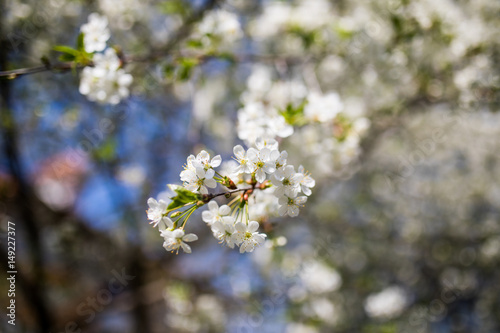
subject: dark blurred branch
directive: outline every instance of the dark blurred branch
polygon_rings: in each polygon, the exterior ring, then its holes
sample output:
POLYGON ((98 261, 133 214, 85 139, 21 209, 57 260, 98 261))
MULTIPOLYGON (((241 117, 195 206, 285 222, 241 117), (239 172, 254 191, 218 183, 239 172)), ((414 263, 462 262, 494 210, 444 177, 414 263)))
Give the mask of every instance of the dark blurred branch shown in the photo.
POLYGON ((0 77, 4 77, 8 79, 14 79, 20 76, 48 71, 57 72, 63 72, 71 70, 74 66, 72 62, 63 62, 65 63, 50 64, 28 68, 4 71, 0 71, 0 77))
MULTIPOLYGON (((0 80, 0 103, 2 127, 3 145, 3 152, 5 155, 9 172, 19 185, 19 190, 15 198, 16 208, 22 219, 19 224, 26 233, 28 242, 28 247, 32 261, 32 286, 27 287, 27 298, 35 310, 35 314, 41 332, 48 332, 51 327, 52 320, 50 312, 46 303, 43 297, 43 291, 46 290, 44 283, 43 258, 43 248, 40 235, 40 230, 33 213, 30 192, 27 182, 25 180, 21 162, 19 158, 16 127, 14 118, 11 112, 12 104, 10 86, 11 82, 7 80, 0 80)), ((3 16, 2 14, 0 25, 0 34, 3 38, 0 41, 0 69, 4 69, 8 67, 8 53, 10 49, 10 44, 2 30, 3 26, 3 16)), ((6 13, 6 8, 4 0, 0 0, 0 13, 6 13)))

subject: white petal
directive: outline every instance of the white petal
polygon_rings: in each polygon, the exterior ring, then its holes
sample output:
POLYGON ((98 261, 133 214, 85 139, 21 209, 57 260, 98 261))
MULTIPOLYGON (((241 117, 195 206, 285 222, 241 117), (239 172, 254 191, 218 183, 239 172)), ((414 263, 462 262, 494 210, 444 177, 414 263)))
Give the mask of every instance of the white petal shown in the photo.
POLYGON ((283 205, 279 207, 278 212, 280 216, 284 216, 287 212, 287 206, 285 205, 283 205))
POLYGON ((276 172, 275 162, 266 162, 263 168, 266 173, 271 174, 275 172, 276 172))
POLYGON ((284 176, 287 178, 291 178, 295 173, 293 165, 288 165, 283 169, 285 169, 284 172, 284 176))
POLYGON ((173 222, 170 218, 166 217, 164 217, 163 216, 162 221, 164 224, 165 225, 169 228, 173 228, 174 223, 173 222))
POLYGON ((241 145, 238 145, 233 148, 233 152, 235 156, 236 157, 242 159, 240 158, 244 158, 245 154, 245 150, 244 149, 241 145))
POLYGON ((205 171, 203 167, 196 167, 196 177, 197 175, 200 179, 205 178, 205 171))
POLYGON ((269 148, 263 148, 260 152, 260 159, 265 162, 267 162, 270 158, 270 154, 271 152, 269 148))
POLYGON ((263 169, 261 167, 256 173, 256 180, 260 183, 264 182, 266 178, 266 175, 263 169))
POLYGON ((225 229, 224 225, 219 221, 217 221, 213 223, 211 227, 212 231, 220 233, 224 233, 225 229))
POLYGON ((307 197, 305 196, 302 196, 298 197, 294 200, 295 204, 300 205, 305 203, 306 201, 307 203, 307 197))
POLYGON ((207 187, 214 188, 218 185, 217 184, 215 180, 213 179, 205 179, 204 183, 207 187))
POLYGON ((221 164, 222 160, 220 155, 218 155, 213 158, 212 159, 210 164, 213 168, 217 167, 221 164))
POLYGON ((292 205, 288 207, 288 215, 292 217, 294 217, 298 216, 299 212, 299 208, 296 205, 292 205))
POLYGON ((204 150, 203 150, 197 155, 197 159, 201 161, 208 161, 210 157, 209 153, 204 150))
POLYGON ((308 196, 310 196, 312 192, 310 188, 305 186, 302 186, 301 188, 303 193, 308 196))
POLYGON ((250 221, 248 225, 248 231, 252 233, 257 231, 259 227, 259 223, 256 221, 250 221))
POLYGON ((157 201, 153 198, 149 198, 147 202, 148 206, 151 208, 155 208, 157 205, 157 201))
POLYGON ((180 229, 177 229, 172 232, 172 237, 178 239, 176 238, 180 238, 184 237, 184 231, 180 229))
POLYGON ((231 212, 231 208, 227 205, 222 205, 219 209, 218 211, 220 215, 229 215, 231 212))
POLYGON ((263 141, 262 137, 258 137, 255 142, 256 147, 259 149, 260 149, 264 148, 265 144, 264 139, 263 141))
POLYGON ((225 216, 222 218, 222 222, 225 224, 226 224, 232 228, 234 228, 233 223, 234 225, 235 221, 234 217, 230 216, 225 216))
POLYGON ((258 158, 258 151, 254 148, 249 148, 247 152, 247 157, 250 161, 254 162, 257 162, 258 158))
POLYGON ((187 244, 183 242, 180 243, 182 244, 180 244, 182 248, 185 251, 183 252, 189 253, 193 252, 191 251, 191 247, 187 244))
POLYGON ((241 222, 237 222, 235 225, 235 229, 239 232, 244 233, 247 231, 246 226, 246 225, 241 222))
POLYGON ((198 236, 195 234, 191 233, 186 235, 181 239, 186 242, 190 242, 198 240, 198 236))
POLYGON ((279 198, 283 197, 285 195, 286 189, 284 186, 279 186, 275 188, 274 195, 279 198))
POLYGON ((285 176, 283 168, 277 170, 276 171, 274 175, 275 179, 280 181, 284 179, 285 176))
POLYGON ((280 179, 275 175, 279 172, 277 171, 273 176, 272 178, 271 176, 271 183, 275 186, 282 186, 282 179, 280 179))
POLYGON ((216 201, 214 200, 213 200, 209 202, 208 205, 209 210, 214 214, 217 214, 219 207, 216 201))
POLYGON ((213 178, 215 174, 215 171, 212 169, 208 169, 205 174, 205 177, 203 178, 209 179, 213 178))
POLYGON ((269 158, 271 161, 276 162, 276 161, 280 156, 280 154, 278 150, 274 150, 272 151, 271 152, 269 158))
POLYGON ((214 214, 210 211, 203 211, 202 214, 202 220, 207 223, 210 223, 214 221, 214 214))
POLYGON ((262 233, 260 234, 255 234, 253 237, 255 241, 259 244, 262 244, 264 242, 267 235, 262 233))

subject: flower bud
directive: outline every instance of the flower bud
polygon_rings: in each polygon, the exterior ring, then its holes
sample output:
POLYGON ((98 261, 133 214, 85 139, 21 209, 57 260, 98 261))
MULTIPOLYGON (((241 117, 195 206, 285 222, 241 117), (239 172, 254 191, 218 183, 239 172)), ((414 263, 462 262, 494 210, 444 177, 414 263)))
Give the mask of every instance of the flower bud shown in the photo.
POLYGON ((177 211, 171 215, 171 218, 174 218, 180 215, 182 213, 179 211, 177 211))

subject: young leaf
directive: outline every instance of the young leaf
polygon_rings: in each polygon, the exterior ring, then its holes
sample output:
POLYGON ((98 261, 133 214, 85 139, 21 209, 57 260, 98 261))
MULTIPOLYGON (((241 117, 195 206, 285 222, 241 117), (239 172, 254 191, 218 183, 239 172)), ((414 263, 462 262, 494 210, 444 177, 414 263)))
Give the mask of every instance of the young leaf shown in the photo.
POLYGON ((167 208, 167 210, 174 210, 183 206, 190 203, 194 203, 202 199, 200 195, 192 192, 184 188, 180 187, 179 187, 174 190, 177 194, 176 196, 172 197, 172 201, 167 208))
POLYGON ((58 45, 53 47, 53 50, 67 54, 74 55, 72 56, 76 56, 80 53, 79 51, 68 46, 62 45, 58 45))
POLYGON ((84 51, 84 33, 80 33, 78 36, 77 41, 77 50, 82 51, 84 51))

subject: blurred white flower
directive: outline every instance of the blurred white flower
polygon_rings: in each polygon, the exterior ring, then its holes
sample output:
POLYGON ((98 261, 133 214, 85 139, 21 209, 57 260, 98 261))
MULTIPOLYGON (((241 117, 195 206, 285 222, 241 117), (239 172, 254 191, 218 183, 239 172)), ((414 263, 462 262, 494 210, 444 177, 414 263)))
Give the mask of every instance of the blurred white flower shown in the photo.
POLYGON ((198 28, 199 33, 202 35, 212 36, 217 38, 226 43, 232 43, 241 38, 243 34, 237 15, 233 13, 220 9, 209 12, 203 19, 198 28))
POLYGON ((343 108, 343 104, 338 94, 332 92, 325 95, 317 94, 319 93, 311 92, 307 97, 308 102, 304 109, 304 113, 305 117, 312 121, 327 122, 332 120, 341 112, 343 108))
POLYGON ((161 200, 157 201, 157 200, 153 198, 149 198, 147 202, 149 208, 147 211, 147 215, 149 220, 151 220, 150 224, 154 223, 153 224, 153 226, 156 227, 162 219, 166 213, 168 204, 165 201, 161 200))
POLYGON ((342 284, 342 279, 339 273, 334 269, 320 262, 314 260, 306 262, 301 271, 299 275, 302 281, 306 285, 307 289, 316 294, 320 294, 337 290, 342 284))
POLYGON ((265 140, 269 139, 273 139, 277 137, 287 137, 293 134, 293 127, 286 123, 285 118, 278 113, 276 109, 265 105, 261 102, 254 102, 246 105, 238 111, 238 125, 237 129, 239 138, 249 144, 253 144, 257 138, 261 138, 265 140))
POLYGON ((408 304, 407 295, 401 287, 395 286, 391 286, 378 293, 370 295, 365 301, 364 307, 367 315, 373 318, 381 318, 390 319, 399 316, 404 310, 408 304))
POLYGON ((91 13, 88 18, 88 23, 82 25, 80 30, 84 35, 84 43, 85 51, 90 53, 102 51, 106 48, 106 42, 110 37, 110 33, 108 27, 107 29, 108 22, 107 18, 96 13, 91 13))
POLYGON ((121 100, 129 95, 129 87, 133 80, 132 76, 124 71, 123 69, 119 69, 120 61, 113 48, 108 48, 104 54, 98 54, 94 55, 94 67, 85 67, 82 72, 79 89, 80 93, 87 96, 89 100, 101 103, 118 104, 121 100))

